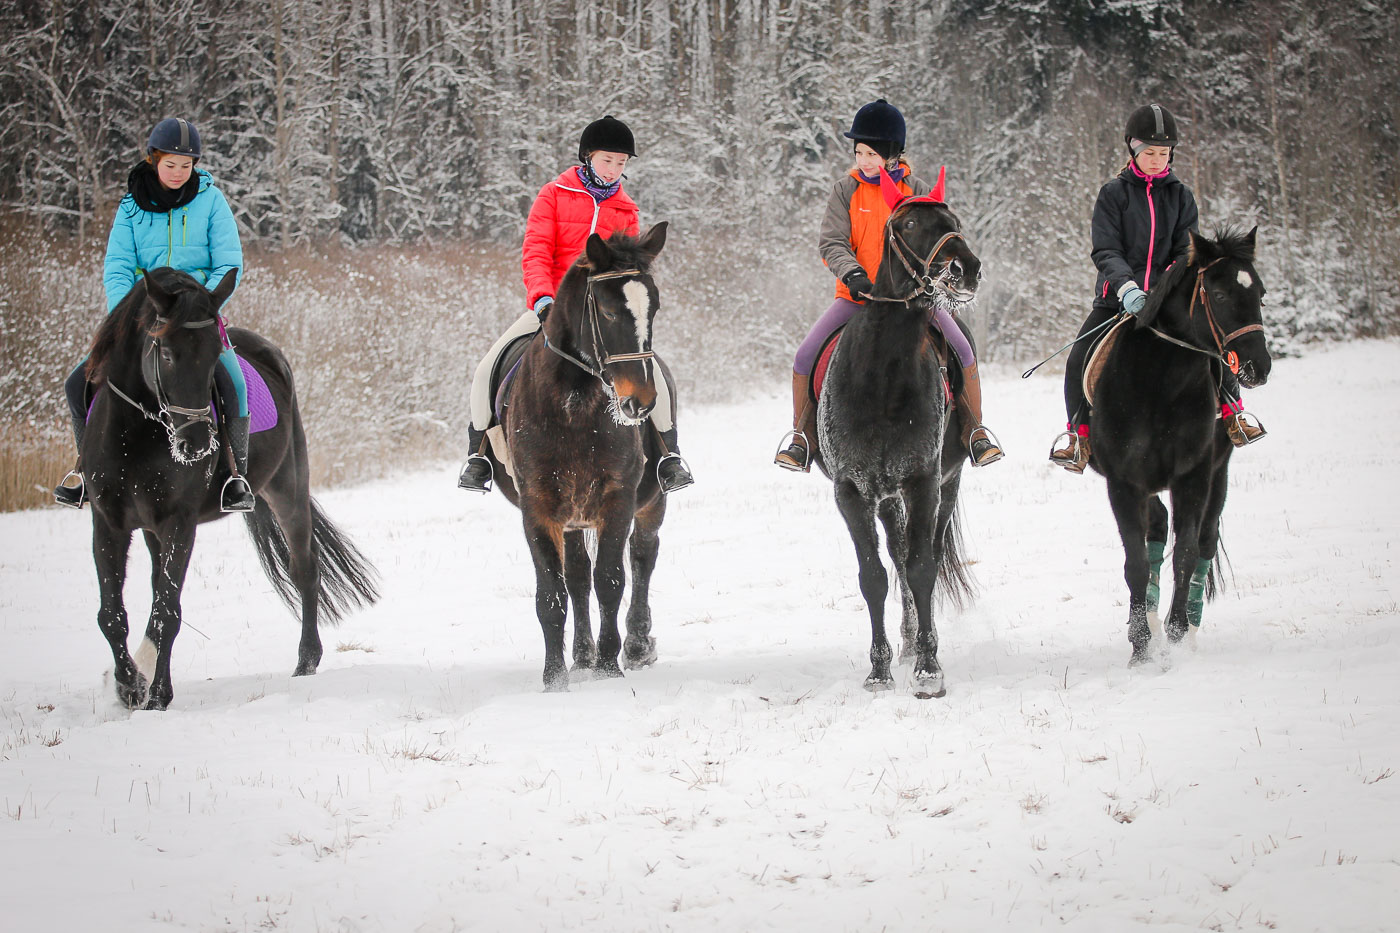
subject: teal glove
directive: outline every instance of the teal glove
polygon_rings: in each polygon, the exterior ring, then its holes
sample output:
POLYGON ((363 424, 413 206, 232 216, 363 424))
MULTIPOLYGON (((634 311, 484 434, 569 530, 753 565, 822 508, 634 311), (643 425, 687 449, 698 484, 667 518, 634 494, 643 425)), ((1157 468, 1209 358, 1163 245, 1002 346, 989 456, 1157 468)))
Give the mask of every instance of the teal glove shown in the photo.
POLYGON ((1140 288, 1132 286, 1120 298, 1123 309, 1129 313, 1136 315, 1143 310, 1147 301, 1147 294, 1140 288))

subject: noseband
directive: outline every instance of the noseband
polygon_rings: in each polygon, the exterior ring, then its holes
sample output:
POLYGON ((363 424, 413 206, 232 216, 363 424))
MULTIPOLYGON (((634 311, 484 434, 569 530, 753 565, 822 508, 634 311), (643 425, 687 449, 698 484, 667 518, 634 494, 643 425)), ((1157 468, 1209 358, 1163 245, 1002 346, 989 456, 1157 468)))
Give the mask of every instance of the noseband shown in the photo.
POLYGON ((548 335, 544 336, 546 347, 552 352, 599 379, 611 392, 612 384, 603 371, 613 363, 652 360, 655 355, 654 351, 643 349, 633 352, 615 354, 608 352, 598 319, 597 303, 594 293, 594 282, 614 279, 638 277, 644 273, 637 269, 624 269, 588 275, 585 296, 586 321, 593 341, 594 356, 602 362, 596 367, 549 342, 548 335))
MULTIPOLYGON (((209 425, 212 431, 214 423, 212 403, 201 408, 189 408, 170 404, 161 383, 159 361, 154 359, 152 367, 154 375, 152 388, 157 400, 157 412, 152 412, 140 403, 123 392, 109 380, 108 385, 118 397, 134 407, 147 419, 160 423, 165 428, 172 446, 180 433, 197 424, 204 423, 209 425), (174 415, 185 419, 180 425, 175 424, 174 415)), ((179 325, 182 329, 200 329, 214 325, 219 321, 216 317, 200 321, 186 322, 179 325)), ((161 339, 149 334, 150 341, 142 357, 150 357, 159 351, 161 339)), ((154 321, 159 325, 166 325, 170 320, 157 316, 154 321)))
POLYGON ((1169 336, 1155 328, 1148 328, 1157 336, 1174 344, 1218 359, 1228 367, 1232 374, 1238 374, 1240 367, 1238 354, 1226 349, 1231 342, 1246 334, 1265 330, 1261 322, 1246 325, 1226 334, 1218 323, 1204 281, 1206 272, 1226 257, 1218 257, 1198 270, 1193 288, 1191 304, 1188 310, 1188 319, 1193 320, 1198 302, 1203 309, 1216 350, 1214 354, 1209 351, 1169 336))

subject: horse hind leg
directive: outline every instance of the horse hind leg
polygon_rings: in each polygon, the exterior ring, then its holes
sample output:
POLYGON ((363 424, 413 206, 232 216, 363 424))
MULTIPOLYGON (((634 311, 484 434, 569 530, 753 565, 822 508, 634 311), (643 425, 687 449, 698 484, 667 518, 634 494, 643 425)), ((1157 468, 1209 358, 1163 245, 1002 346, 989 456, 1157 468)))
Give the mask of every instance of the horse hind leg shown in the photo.
POLYGON ((590 601, 592 592, 592 565, 587 546, 586 532, 582 530, 572 530, 564 533, 564 564, 565 584, 572 610, 573 628, 573 672, 578 673, 590 672, 597 668, 598 652, 591 625, 590 601))
POLYGON ((1164 558, 1168 533, 1168 513, 1159 496, 1153 495, 1148 500, 1147 546, 1148 578, 1146 597, 1146 607, 1149 630, 1153 638, 1163 638, 1164 630, 1159 614, 1160 594, 1160 576, 1164 558))
POLYGON ((323 654, 323 645, 319 633, 319 620, 321 604, 321 559, 316 538, 316 513, 307 488, 285 490, 279 481, 283 477, 275 477, 262 490, 256 501, 254 511, 245 515, 247 523, 265 571, 281 597, 294 612, 299 607, 301 630, 293 676, 307 676, 316 673, 323 654))
POLYGON ((649 586, 659 553, 659 529, 665 516, 666 498, 659 495, 636 513, 629 545, 632 585, 623 650, 623 665, 628 670, 637 669, 652 665, 657 659, 656 640, 652 633, 652 619, 649 604, 649 586))

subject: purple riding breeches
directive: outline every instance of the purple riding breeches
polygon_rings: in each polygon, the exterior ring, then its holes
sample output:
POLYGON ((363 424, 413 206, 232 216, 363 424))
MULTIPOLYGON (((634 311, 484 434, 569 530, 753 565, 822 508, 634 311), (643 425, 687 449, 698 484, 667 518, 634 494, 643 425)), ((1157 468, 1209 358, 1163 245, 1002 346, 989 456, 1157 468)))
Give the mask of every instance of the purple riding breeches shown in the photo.
MULTIPOLYGON (((817 355, 829 336, 848 321, 862 305, 844 298, 838 298, 816 321, 798 348, 794 362, 794 372, 800 375, 811 375, 817 355)), ((955 352, 963 369, 975 362, 973 350, 965 334, 947 310, 937 306, 930 318, 939 328, 945 339, 955 352)))

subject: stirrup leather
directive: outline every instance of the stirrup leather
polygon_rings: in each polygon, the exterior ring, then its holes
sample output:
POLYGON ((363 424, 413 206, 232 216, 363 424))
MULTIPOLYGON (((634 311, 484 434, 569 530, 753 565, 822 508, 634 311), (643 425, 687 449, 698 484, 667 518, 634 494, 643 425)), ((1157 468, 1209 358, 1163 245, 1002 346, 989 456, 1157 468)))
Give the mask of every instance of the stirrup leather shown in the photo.
POLYGON ((1005 455, 1004 449, 993 432, 983 424, 977 424, 969 434, 969 461, 973 467, 983 467, 1003 459, 1005 455), (973 448, 980 432, 982 436, 982 440, 986 441, 996 451, 994 455, 980 461, 974 456, 973 448))
POLYGON ((799 429, 791 429, 782 436, 777 454, 775 454, 774 463, 780 467, 794 472, 810 472, 812 458, 810 441, 805 432, 799 429), (800 440, 803 451, 803 457, 801 462, 791 461, 783 457, 800 440))

